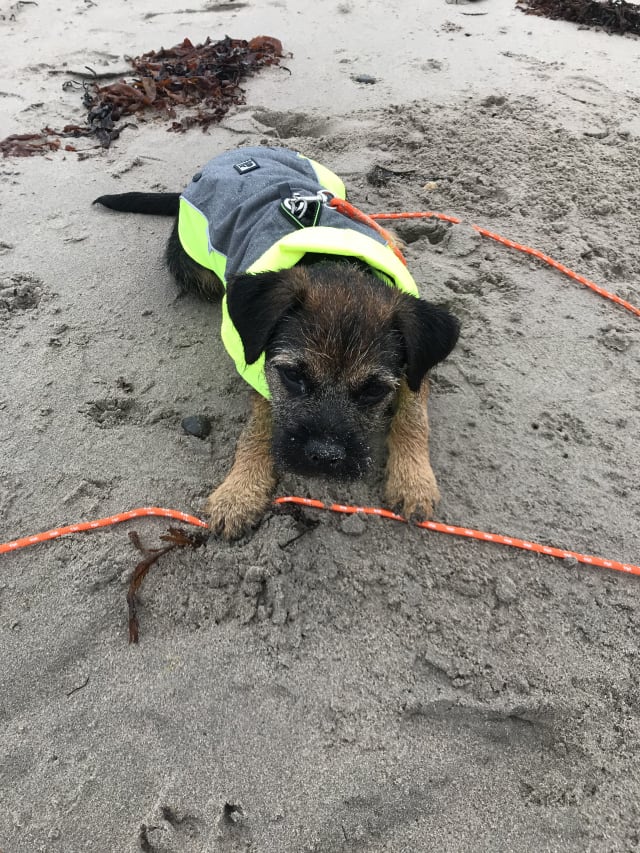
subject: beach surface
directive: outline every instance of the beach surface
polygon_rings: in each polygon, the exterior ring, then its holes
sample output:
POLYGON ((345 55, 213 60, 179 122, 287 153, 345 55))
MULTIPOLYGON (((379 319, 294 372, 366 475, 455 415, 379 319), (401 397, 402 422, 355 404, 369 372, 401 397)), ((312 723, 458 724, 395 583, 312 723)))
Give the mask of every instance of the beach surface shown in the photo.
MULTIPOLYGON (((168 219, 120 215, 90 205, 100 194, 133 190, 181 190, 212 155, 238 145, 286 145, 321 161, 343 177, 353 202, 366 212, 439 211, 462 220, 398 223, 408 263, 424 297, 447 305, 462 321, 461 343, 434 373, 430 403, 432 462, 443 494, 435 520, 640 564, 640 319, 542 262, 478 234, 474 224, 549 255, 633 304, 640 305, 640 41, 524 14, 509 0, 476 3, 278 0, 177 5, 166 0, 62 0, 57 4, 0 2, 0 137, 83 121, 80 89, 62 85, 85 71, 130 73, 125 58, 190 40, 270 36, 280 39, 286 56, 245 83, 246 101, 205 132, 172 133, 161 115, 137 120, 105 151, 90 139, 73 141, 78 150, 0 159, 0 542, 142 506, 170 507, 199 515, 206 495, 227 474, 249 398, 218 337, 219 307, 179 297, 162 260, 168 219), (205 415, 214 427, 206 440, 185 434, 180 421, 189 415, 205 415)), ((640 847, 640 577, 371 518, 307 510, 297 515, 274 511, 242 541, 171 551, 151 568, 139 592, 140 643, 128 645, 126 590, 140 555, 128 535, 135 530, 146 547, 161 547, 168 520, 141 519, 0 555, 0 852, 5 853, 236 853, 399 853, 631 851, 640 847)), ((284 477, 277 493, 380 507, 382 474, 379 466, 367 480, 349 485, 284 477)))

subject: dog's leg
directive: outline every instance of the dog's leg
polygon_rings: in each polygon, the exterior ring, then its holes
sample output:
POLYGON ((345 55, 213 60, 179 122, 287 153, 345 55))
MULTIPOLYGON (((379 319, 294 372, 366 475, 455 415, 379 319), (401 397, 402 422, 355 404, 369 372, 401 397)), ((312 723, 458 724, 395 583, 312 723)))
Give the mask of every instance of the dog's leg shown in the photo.
POLYGON ((427 401, 429 393, 429 380, 425 377, 418 392, 412 393, 404 380, 399 390, 397 408, 390 426, 387 442, 388 452, 386 490, 386 502, 393 507, 399 506, 406 518, 423 519, 431 516, 440 497, 436 479, 431 467, 429 455, 429 426, 427 410, 427 401))
POLYGON ((223 483, 208 497, 206 511, 210 518, 210 527, 213 532, 227 539, 238 538, 246 528, 259 521, 269 506, 277 481, 272 454, 272 423, 270 402, 256 393, 252 399, 252 414, 239 439, 233 466, 223 483))

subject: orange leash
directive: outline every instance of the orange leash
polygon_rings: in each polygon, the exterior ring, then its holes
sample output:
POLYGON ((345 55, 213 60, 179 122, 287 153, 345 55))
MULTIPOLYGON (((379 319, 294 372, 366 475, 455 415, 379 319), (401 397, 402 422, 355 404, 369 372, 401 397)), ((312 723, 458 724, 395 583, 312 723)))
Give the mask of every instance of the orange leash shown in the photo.
MULTIPOLYGON (((640 309, 617 295, 602 288, 589 279, 575 272, 563 264, 536 249, 520 244, 472 223, 470 227, 483 236, 500 243, 506 246, 534 257, 540 260, 595 292, 599 295, 621 306, 630 312, 640 317, 640 309)), ((420 212, 390 213, 372 214, 369 218, 373 220, 412 219, 425 218, 436 218, 454 224, 459 224, 463 221, 456 217, 430 211, 420 212)), ((378 230, 385 239, 390 238, 389 232, 383 229, 378 230)), ((396 251, 395 242, 389 246, 396 251)))
POLYGON ((144 507, 109 516, 101 519, 54 528, 48 531, 14 540, 0 545, 0 554, 11 552, 29 546, 59 538, 71 534, 89 531, 113 525, 122 522, 141 517, 156 516, 172 518, 194 525, 205 528, 209 526, 203 521, 192 515, 176 510, 154 507, 144 507))
MULTIPOLYGON (((573 559, 582 563, 615 570, 630 574, 640 575, 640 567, 620 562, 539 544, 530 541, 453 525, 430 521, 416 522, 415 526, 442 533, 476 539, 517 548, 563 559, 573 559)), ((317 500, 297 497, 280 497, 275 500, 276 504, 292 503, 314 508, 328 510, 339 513, 372 515, 408 523, 404 517, 385 509, 334 504, 327 505, 317 500)))
MULTIPOLYGON (((578 562, 640 576, 640 566, 588 555, 502 535, 430 521, 417 523, 417 526, 438 532, 500 544, 563 559, 574 559, 578 562)), ((154 507, 143 507, 92 521, 69 525, 8 542, 0 545, 0 554, 7 553, 32 545, 75 533, 97 529, 140 517, 156 516, 173 518, 206 529, 207 524, 199 518, 177 510, 154 507)), ((377 224, 376 220, 436 218, 459 225, 462 220, 456 217, 430 211, 366 215, 348 202, 334 198, 330 204, 344 214, 374 228, 386 241, 402 262, 406 263, 391 234, 377 224)), ((477 232, 504 245, 535 257, 589 288, 601 296, 614 302, 640 317, 640 309, 537 250, 517 243, 473 224, 472 227, 477 232)), ((403 517, 386 509, 335 504, 326 505, 316 500, 291 496, 276 498, 275 504, 291 503, 340 513, 373 515, 407 523, 403 517)))
MULTIPOLYGON (((431 521, 418 522, 416 526, 438 532, 504 545, 563 559, 574 559, 578 562, 640 576, 640 566, 607 559, 540 544, 526 540, 431 521)), ((179 520, 198 527, 207 528, 207 524, 198 517, 176 510, 154 507, 143 507, 92 521, 58 527, 44 532, 5 543, 0 545, 0 554, 14 551, 40 543, 47 542, 67 535, 94 530, 137 518, 153 516, 166 517, 179 520)), ((404 517, 386 509, 338 504, 326 504, 317 500, 292 496, 275 498, 274 505, 296 504, 311 508, 327 510, 339 513, 371 515, 408 523, 404 517)))
POLYGON ((405 266, 407 265, 406 261, 399 248, 392 234, 388 231, 376 223, 375 218, 384 218, 384 215, 370 216, 361 211, 349 202, 334 196, 329 202, 330 206, 334 208, 340 213, 364 224, 370 227, 380 234, 386 242, 388 246, 405 266))

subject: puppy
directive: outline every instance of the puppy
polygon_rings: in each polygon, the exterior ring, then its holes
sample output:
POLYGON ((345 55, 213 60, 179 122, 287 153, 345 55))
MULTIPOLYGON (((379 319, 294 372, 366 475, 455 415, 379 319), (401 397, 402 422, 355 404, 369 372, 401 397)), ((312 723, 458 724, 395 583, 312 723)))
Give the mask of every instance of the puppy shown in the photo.
POLYGON ((417 287, 398 253, 378 230, 339 211, 334 200, 347 197, 343 182, 325 166, 288 149, 259 147, 226 152, 207 163, 183 193, 130 193, 102 196, 95 202, 119 211, 177 216, 166 250, 167 265, 181 289, 222 301, 222 339, 239 372, 254 389, 251 414, 238 442, 234 463, 227 477, 208 497, 207 508, 212 532, 231 540, 259 521, 270 505, 280 471, 342 479, 360 478, 370 467, 372 438, 381 430, 387 431, 386 501, 409 517, 430 517, 440 496, 429 458, 428 371, 450 353, 458 339, 459 323, 448 311, 419 298, 417 287))

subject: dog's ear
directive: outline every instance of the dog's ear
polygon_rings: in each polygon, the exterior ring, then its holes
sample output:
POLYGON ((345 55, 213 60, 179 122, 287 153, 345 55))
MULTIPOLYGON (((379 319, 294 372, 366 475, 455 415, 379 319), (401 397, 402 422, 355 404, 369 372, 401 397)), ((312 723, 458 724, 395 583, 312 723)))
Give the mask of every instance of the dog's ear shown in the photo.
POLYGON ((230 279, 227 286, 227 305, 230 317, 242 341, 247 364, 253 364, 264 350, 277 324, 287 312, 302 301, 302 286, 293 270, 283 270, 279 272, 268 272, 253 274, 240 274, 230 279))
POLYGON ((404 342, 407 367, 406 374, 407 383, 412 392, 417 392, 425 375, 429 369, 446 358, 454 347, 458 339, 460 327, 457 319, 445 309, 418 298, 403 293, 395 315, 396 324, 404 342))

